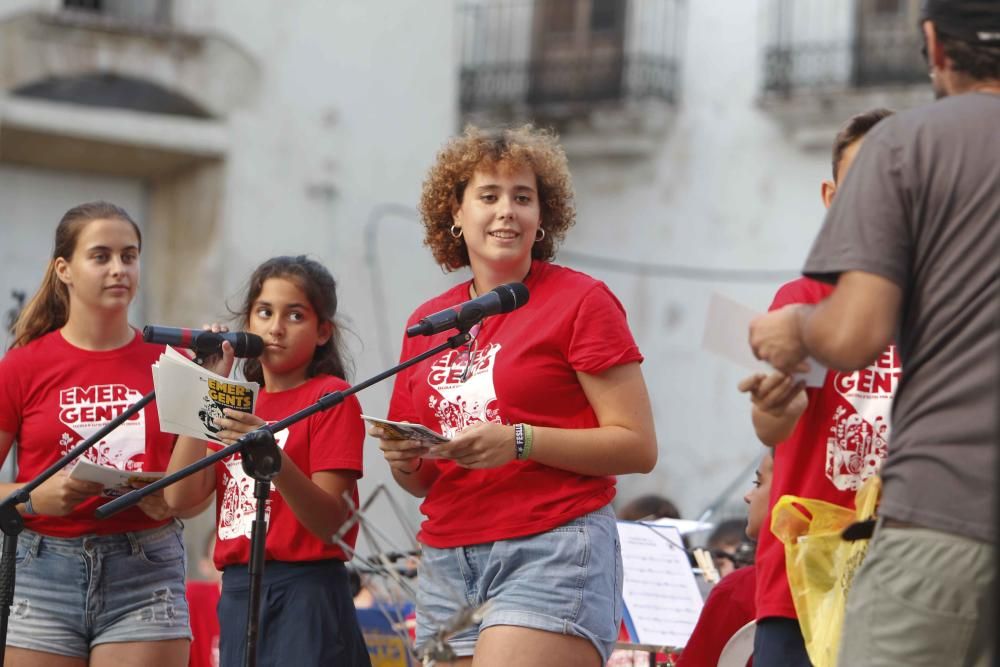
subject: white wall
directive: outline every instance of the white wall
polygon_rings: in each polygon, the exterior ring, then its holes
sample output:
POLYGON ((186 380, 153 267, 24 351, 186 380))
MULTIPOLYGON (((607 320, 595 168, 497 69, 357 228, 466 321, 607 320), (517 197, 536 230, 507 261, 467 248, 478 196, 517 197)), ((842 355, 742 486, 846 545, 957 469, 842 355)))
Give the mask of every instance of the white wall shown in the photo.
MULTIPOLYGON (((570 157, 579 201, 578 224, 569 234, 565 250, 655 265, 786 272, 789 278, 795 277, 823 217, 819 183, 829 172, 829 151, 804 152, 785 136, 778 124, 755 106, 763 73, 761 54, 764 42, 763 3, 702 0, 687 3, 682 88, 674 126, 650 159, 609 161, 570 157)), ((656 415, 661 460, 652 475, 623 478, 620 485, 621 501, 645 492, 661 492, 676 501, 685 517, 694 517, 762 451, 750 426, 749 401, 734 388, 744 373, 700 349, 709 295, 715 290, 763 311, 778 285, 774 280, 725 282, 634 275, 579 262, 578 267, 607 281, 623 301, 646 359, 643 367, 656 415)), ((741 488, 748 488, 752 478, 746 477, 741 488)))

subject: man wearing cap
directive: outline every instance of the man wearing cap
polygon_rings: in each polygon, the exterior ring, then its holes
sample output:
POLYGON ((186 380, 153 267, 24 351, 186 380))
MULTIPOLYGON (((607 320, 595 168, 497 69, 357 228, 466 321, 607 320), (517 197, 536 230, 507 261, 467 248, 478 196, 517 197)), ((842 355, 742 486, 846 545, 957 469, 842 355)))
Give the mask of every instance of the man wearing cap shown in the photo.
POLYGON ((1000 1, 932 0, 925 3, 922 24, 931 79, 938 101, 882 121, 869 134, 814 243, 803 273, 836 285, 832 294, 817 306, 792 305, 757 318, 751 325, 750 342, 756 354, 787 373, 808 356, 841 371, 868 366, 895 336, 904 369, 893 403, 893 436, 882 472, 884 485, 879 524, 850 591, 839 664, 851 667, 870 665, 987 665, 993 642, 996 454, 1000 441, 997 410, 1000 390, 1000 1))

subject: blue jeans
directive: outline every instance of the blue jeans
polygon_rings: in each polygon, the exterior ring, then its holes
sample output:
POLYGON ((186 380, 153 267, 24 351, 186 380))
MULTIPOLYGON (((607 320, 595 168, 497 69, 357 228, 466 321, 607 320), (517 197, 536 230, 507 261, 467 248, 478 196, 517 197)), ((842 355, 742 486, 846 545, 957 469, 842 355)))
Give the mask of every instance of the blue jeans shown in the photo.
MULTIPOLYGON (((307 562, 266 561, 262 577, 257 658, 261 667, 287 666, 306 667, 310 666, 371 667, 370 659, 357 619, 349 587, 347 571, 342 561, 332 559, 307 562)), ((243 665, 245 661, 249 594, 249 577, 247 565, 229 565, 223 571, 221 598, 218 607, 220 626, 220 665, 243 665)))
POLYGON ((191 639, 185 589, 185 556, 180 523, 175 521, 161 527, 137 532, 67 538, 50 537, 27 530, 22 532, 18 540, 15 594, 8 628, 7 645, 15 647, 78 658, 86 658, 94 646, 105 643, 191 639))
POLYGON ((473 619, 456 633, 448 637, 447 643, 458 656, 472 656, 480 630, 496 625, 518 626, 585 638, 594 645, 605 664, 616 642, 621 621, 623 573, 616 521, 610 507, 605 507, 541 534, 463 547, 444 549, 424 547, 418 580, 418 594, 416 639, 418 648, 441 631, 460 610, 490 603, 480 620, 473 619))

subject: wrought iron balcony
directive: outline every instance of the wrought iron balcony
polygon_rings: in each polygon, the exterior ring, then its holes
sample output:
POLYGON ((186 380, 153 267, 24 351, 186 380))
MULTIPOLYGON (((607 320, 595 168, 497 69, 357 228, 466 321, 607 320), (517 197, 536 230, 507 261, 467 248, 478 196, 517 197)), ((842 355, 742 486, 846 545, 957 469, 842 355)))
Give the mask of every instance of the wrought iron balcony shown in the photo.
POLYGON ((467 0, 459 6, 458 22, 461 38, 460 107, 464 116, 478 113, 509 120, 531 118, 560 119, 627 102, 654 99, 671 105, 677 100, 679 81, 680 25, 678 18, 682 0, 467 0))
POLYGON ((81 21, 89 21, 96 24, 140 26, 147 28, 164 28, 170 26, 173 0, 62 0, 63 11, 81 21))
POLYGON ((770 12, 771 34, 765 53, 764 92, 770 94, 785 95, 822 89, 859 89, 871 87, 921 84, 927 82, 927 67, 920 54, 922 39, 918 25, 919 0, 855 0, 851 3, 840 0, 771 0, 770 12))

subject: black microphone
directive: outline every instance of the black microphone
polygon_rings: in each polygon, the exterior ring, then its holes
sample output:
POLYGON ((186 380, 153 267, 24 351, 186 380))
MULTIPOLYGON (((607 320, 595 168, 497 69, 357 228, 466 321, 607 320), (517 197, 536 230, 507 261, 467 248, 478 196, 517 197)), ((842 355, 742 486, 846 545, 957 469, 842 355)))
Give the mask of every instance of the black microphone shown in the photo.
POLYGON ((199 358, 221 353, 222 341, 228 341, 234 349, 236 357, 253 358, 260 356, 265 348, 262 337, 246 332, 214 332, 205 330, 159 326, 146 326, 143 330, 143 339, 147 342, 185 348, 194 350, 199 358))
POLYGON ((466 330, 486 317, 510 312, 528 303, 529 294, 526 286, 518 281, 501 285, 481 296, 456 306, 425 317, 407 329, 406 333, 408 337, 424 335, 432 335, 455 328, 466 330))

